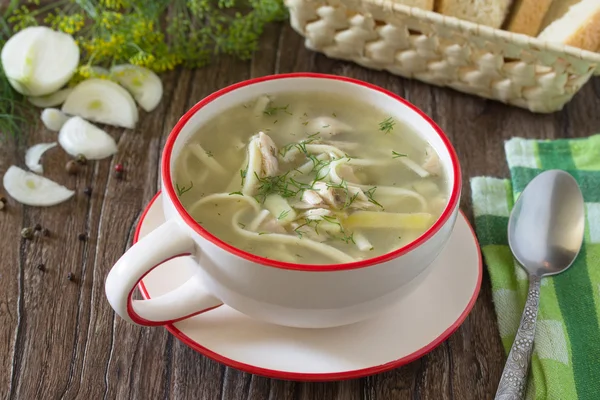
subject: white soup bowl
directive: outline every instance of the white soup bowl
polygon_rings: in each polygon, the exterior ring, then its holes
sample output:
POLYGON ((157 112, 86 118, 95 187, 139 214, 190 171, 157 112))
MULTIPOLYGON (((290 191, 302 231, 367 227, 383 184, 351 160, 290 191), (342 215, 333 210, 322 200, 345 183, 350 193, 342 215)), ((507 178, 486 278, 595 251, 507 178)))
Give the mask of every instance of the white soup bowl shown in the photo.
POLYGON ((238 83, 218 91, 199 102, 180 119, 169 136, 163 154, 161 168, 162 199, 166 222, 134 245, 118 260, 108 275, 105 286, 107 298, 117 314, 129 322, 150 326, 169 324, 225 304, 251 317, 279 325, 308 328, 320 328, 344 325, 367 319, 384 310, 416 287, 448 240, 457 218, 461 187, 461 173, 455 150, 439 127, 421 111, 395 94, 367 83, 343 77, 308 73, 299 73, 263 77, 238 83), (177 159, 189 139, 198 129, 220 113, 238 104, 250 101, 265 93, 274 94, 295 91, 311 91, 335 93, 375 105, 394 118, 408 124, 436 150, 446 175, 449 197, 446 207, 433 225, 417 239, 403 247, 383 255, 351 263, 322 265, 304 265, 263 258, 238 249, 217 238, 194 221, 179 201, 174 187, 172 171, 177 159), (196 274, 185 284, 165 295, 149 300, 132 300, 133 290, 143 277, 166 260, 186 254, 196 261, 196 274))

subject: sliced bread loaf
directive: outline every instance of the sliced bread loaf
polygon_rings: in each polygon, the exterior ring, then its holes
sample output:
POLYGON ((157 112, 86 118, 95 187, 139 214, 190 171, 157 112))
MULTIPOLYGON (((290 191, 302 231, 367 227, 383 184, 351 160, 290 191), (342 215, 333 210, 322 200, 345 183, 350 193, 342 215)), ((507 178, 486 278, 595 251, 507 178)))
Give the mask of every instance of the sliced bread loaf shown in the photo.
POLYGON ((436 11, 442 14, 455 17, 461 19, 496 28, 500 28, 504 21, 509 11, 512 0, 438 0, 437 4, 436 11))
POLYGON ((582 0, 553 0, 547 13, 545 14, 540 31, 544 29, 553 22, 557 20, 563 16, 569 9, 573 5, 581 1, 582 0))
POLYGON ((516 0, 512 6, 512 10, 508 18, 506 26, 506 30, 516 33, 525 34, 531 36, 535 36, 539 33, 545 14, 547 13, 552 0, 516 0))
POLYGON ((569 8, 569 10, 560 18, 549 25, 540 33, 539 38, 545 40, 564 44, 577 47, 585 50, 596 51, 600 46, 600 0, 582 0, 569 8))
POLYGON ((432 11, 434 7, 434 0, 392 0, 392 2, 400 4, 403 4, 411 7, 415 7, 430 11, 432 11))

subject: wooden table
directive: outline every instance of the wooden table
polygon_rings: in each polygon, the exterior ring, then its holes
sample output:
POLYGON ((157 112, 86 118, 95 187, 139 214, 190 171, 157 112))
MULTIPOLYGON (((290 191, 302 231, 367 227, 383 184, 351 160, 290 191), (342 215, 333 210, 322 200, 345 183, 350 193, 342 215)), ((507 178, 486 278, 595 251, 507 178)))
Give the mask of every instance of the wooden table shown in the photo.
MULTIPOLYGON (((259 51, 250 63, 223 58, 197 71, 179 70, 164 75, 165 98, 153 113, 143 113, 136 130, 108 129, 118 140, 119 152, 114 158, 88 164, 77 176, 68 176, 63 168, 69 157, 57 148, 44 160, 45 175, 78 191, 72 200, 51 208, 23 207, 11 199, 0 218, 0 395, 13 399, 208 399, 331 400, 434 399, 492 399, 504 362, 487 272, 477 304, 460 329, 431 353, 405 367, 363 379, 330 383, 301 383, 272 380, 229 369, 192 351, 161 328, 142 328, 128 324, 116 317, 104 296, 104 280, 110 267, 131 243, 138 217, 159 187, 159 158, 164 141, 179 117, 201 98, 226 85, 257 76, 295 71, 312 71, 349 76, 377 84, 404 97, 430 115, 443 128, 456 147, 465 175, 461 207, 471 217, 469 178, 478 175, 508 176, 502 142, 514 136, 537 138, 579 137, 600 130, 600 81, 590 82, 562 112, 549 115, 537 115, 504 105, 330 59, 304 49, 303 40, 285 24, 270 26, 259 51), (21 229, 38 223, 49 229, 52 235, 28 241, 20 238, 21 229), (113 168, 119 162, 126 168, 125 180, 116 179, 113 168), (87 186, 92 188, 91 198, 83 193, 87 186), (78 240, 79 233, 87 234, 87 241, 78 240), (43 262, 46 272, 36 269, 43 262), (66 278, 71 271, 73 281, 66 278)), ((30 145, 53 140, 56 135, 39 125, 21 144, 0 143, 0 175, 12 164, 24 165, 24 150, 30 145)))

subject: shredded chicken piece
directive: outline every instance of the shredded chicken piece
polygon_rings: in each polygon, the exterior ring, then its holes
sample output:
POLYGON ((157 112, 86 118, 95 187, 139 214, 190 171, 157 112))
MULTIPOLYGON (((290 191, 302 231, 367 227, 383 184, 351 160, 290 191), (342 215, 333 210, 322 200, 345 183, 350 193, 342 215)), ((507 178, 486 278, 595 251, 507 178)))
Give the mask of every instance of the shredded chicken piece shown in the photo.
POLYGON ((285 229, 273 216, 270 216, 264 220, 260 225, 258 230, 259 232, 280 233, 284 234, 287 233, 285 229))
POLYGON ((318 195, 326 202, 332 206, 336 207, 340 204, 343 204, 345 200, 344 196, 337 191, 333 188, 329 187, 325 182, 318 182, 313 185, 313 188, 317 190, 318 195))
POLYGON ((312 131, 319 132, 322 134, 327 134, 333 136, 342 133, 350 132, 353 130, 349 125, 345 124, 334 118, 326 116, 322 116, 314 119, 310 121, 307 127, 312 131))
POLYGON ((323 204, 323 200, 319 194, 313 190, 305 190, 302 195, 302 201, 312 206, 320 205, 323 204))
POLYGON ((423 169, 424 169, 433 175, 439 175, 441 172, 441 162, 437 154, 434 149, 428 146, 426 150, 426 156, 424 161, 422 165, 423 169))
POLYGON ((257 143, 262 156, 262 169, 266 177, 267 176, 273 176, 277 175, 278 171, 278 150, 275 144, 271 138, 262 131, 256 137, 258 141, 257 143))
POLYGON ((320 217, 326 216, 330 216, 334 214, 331 210, 323 208, 314 208, 316 209, 312 209, 308 210, 303 214, 307 219, 312 220, 323 219, 320 217))
POLYGON ((363 190, 359 187, 351 185, 347 186, 349 194, 352 196, 356 195, 356 200, 355 200, 368 202, 368 198, 365 194, 363 190))

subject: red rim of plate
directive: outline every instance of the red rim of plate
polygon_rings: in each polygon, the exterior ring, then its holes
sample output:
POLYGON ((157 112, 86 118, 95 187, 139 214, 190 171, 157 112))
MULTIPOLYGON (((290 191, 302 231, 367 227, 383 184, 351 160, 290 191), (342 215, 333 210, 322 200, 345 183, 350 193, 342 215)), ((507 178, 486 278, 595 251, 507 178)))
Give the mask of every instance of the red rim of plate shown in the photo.
POLYGON ((163 189, 175 207, 181 218, 200 235, 212 243, 229 252, 252 262, 267 266, 284 269, 319 271, 336 271, 362 268, 385 262, 400 256, 420 246, 436 233, 446 223, 458 204, 462 183, 459 160, 455 151, 449 140, 440 127, 418 108, 396 94, 374 85, 362 81, 340 76, 312 73, 291 73, 289 74, 271 75, 244 81, 226 87, 206 97, 192 107, 178 122, 170 133, 165 145, 161 165, 161 172, 164 183, 163 189), (222 96, 243 87, 267 81, 291 78, 315 78, 341 81, 360 86, 385 94, 413 110, 431 126, 441 139, 449 154, 451 159, 454 178, 451 186, 452 190, 447 206, 433 225, 419 237, 412 242, 394 251, 375 257, 350 263, 336 264, 309 265, 286 262, 264 258, 241 250, 221 240, 206 230, 191 217, 181 203, 175 193, 171 176, 171 156, 174 144, 182 129, 194 114, 203 107, 222 96))
MULTIPOLYGON (((481 286, 483 266, 481 253, 476 235, 471 225, 462 211, 459 212, 465 219, 477 246, 478 258, 478 276, 474 292, 466 307, 455 322, 430 343, 414 352, 401 358, 384 364, 366 368, 348 371, 331 373, 302 373, 274 370, 255 366, 233 360, 208 349, 191 339, 171 323, 164 325, 167 330, 176 338, 195 351, 213 360, 232 368, 253 374, 270 378, 297 381, 317 382, 322 381, 336 381, 360 378, 380 373, 400 367, 417 360, 433 350, 447 339, 459 328, 475 305, 481 286)), ((141 228, 148 212, 161 194, 160 190, 152 199, 142 214, 134 235, 134 244, 138 241, 141 228)), ((151 298, 142 280, 139 287, 143 297, 147 300, 151 298)))

